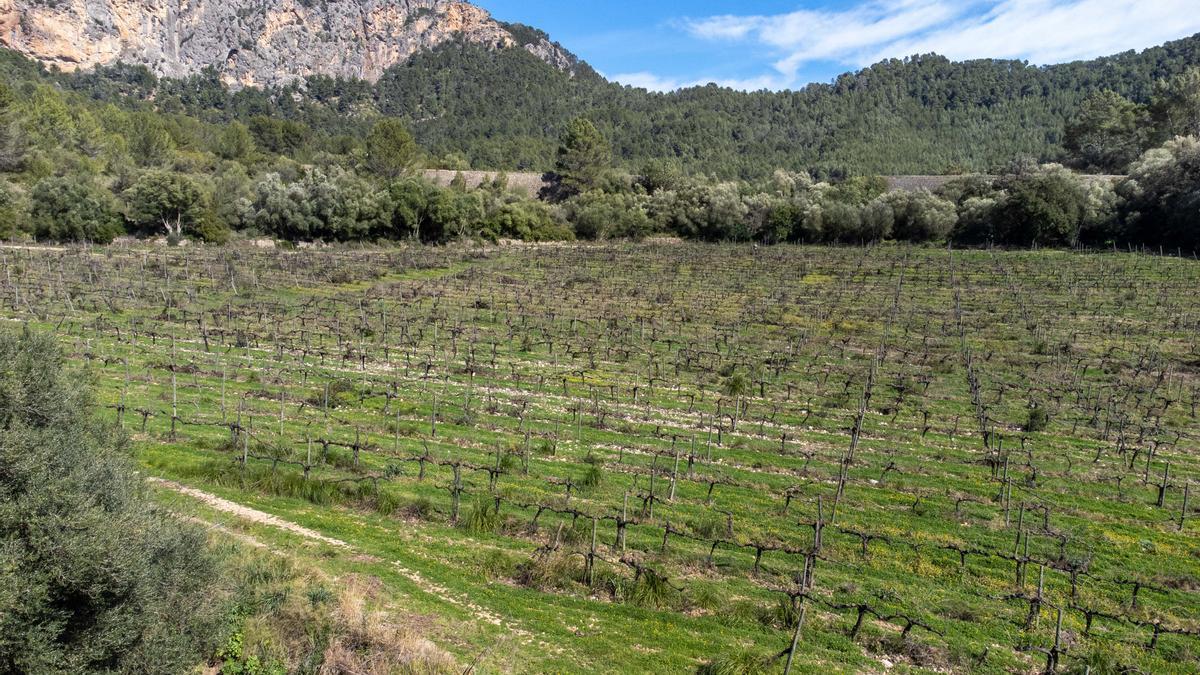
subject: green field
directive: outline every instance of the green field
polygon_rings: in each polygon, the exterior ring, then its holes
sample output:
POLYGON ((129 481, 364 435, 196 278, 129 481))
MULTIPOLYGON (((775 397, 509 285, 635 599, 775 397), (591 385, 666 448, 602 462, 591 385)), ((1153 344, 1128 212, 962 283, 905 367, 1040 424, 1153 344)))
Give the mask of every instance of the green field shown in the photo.
POLYGON ((215 511, 188 497, 163 489, 162 503, 343 579, 374 578, 392 616, 479 672, 782 672, 798 635, 792 672, 1036 672, 1200 672, 1200 263, 1186 259, 1117 253, 951 251, 913 247, 829 248, 719 246, 663 242, 634 245, 267 250, 247 247, 0 249, 0 317, 57 334, 111 418, 132 434, 143 471, 238 502, 349 544, 336 547, 215 511))

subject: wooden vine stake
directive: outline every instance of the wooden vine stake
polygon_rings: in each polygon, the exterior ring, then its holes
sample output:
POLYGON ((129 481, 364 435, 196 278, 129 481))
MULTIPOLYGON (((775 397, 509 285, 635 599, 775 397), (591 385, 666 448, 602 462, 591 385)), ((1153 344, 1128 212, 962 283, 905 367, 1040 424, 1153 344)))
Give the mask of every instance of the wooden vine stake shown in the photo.
POLYGON ((1183 532, 1185 525, 1188 512, 1190 489, 1190 480, 1185 482, 1183 500, 1179 520, 1178 527, 1179 531, 1183 532))
POLYGON ((789 650, 784 670, 784 675, 790 675, 798 646, 801 637, 803 625, 805 621, 807 610, 807 603, 805 603, 805 596, 801 596, 800 601, 800 612, 792 638, 791 646, 789 650))

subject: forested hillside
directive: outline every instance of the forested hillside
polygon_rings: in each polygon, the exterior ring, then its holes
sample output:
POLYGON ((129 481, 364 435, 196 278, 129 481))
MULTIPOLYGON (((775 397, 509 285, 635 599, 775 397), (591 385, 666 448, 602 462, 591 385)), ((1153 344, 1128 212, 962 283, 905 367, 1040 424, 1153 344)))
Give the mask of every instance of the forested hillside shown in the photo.
POLYGON ((0 238, 105 242, 126 233, 222 242, 235 233, 294 241, 518 240, 639 238, 659 233, 715 241, 863 243, 888 239, 1028 246, 1150 244, 1186 251, 1200 248, 1197 207, 1200 202, 1200 73, 1195 38, 1137 54, 1049 68, 987 61, 957 64, 933 56, 888 63, 798 92, 742 94, 712 86, 660 95, 610 84, 581 64, 571 76, 522 49, 486 51, 460 44, 427 52, 389 70, 376 84, 317 75, 276 89, 228 89, 214 69, 183 79, 159 79, 145 67, 118 65, 72 74, 52 73, 12 52, 0 53, 0 238), (456 179, 447 190, 416 177, 425 167, 517 169, 552 172, 541 201, 511 192, 503 176, 477 190, 456 179), (879 173, 973 173, 984 169, 1000 179, 964 178, 932 192, 887 195, 879 173), (1052 160, 1074 169, 1131 176, 1120 182, 1083 180, 1052 160))
POLYGON ((777 168, 812 171, 818 176, 939 173, 993 170, 1021 154, 1047 161, 1062 157, 1063 129, 1089 95, 1107 89, 1144 104, 1152 98, 1155 82, 1200 64, 1200 36, 1139 52, 1062 65, 1036 68, 1020 62, 988 60, 958 63, 933 55, 883 62, 828 84, 815 84, 798 91, 743 93, 710 85, 662 95, 609 83, 582 64, 573 78, 521 49, 491 51, 458 41, 424 52, 387 71, 376 85, 321 76, 280 89, 228 91, 215 72, 181 81, 158 82, 146 72, 122 67, 71 78, 68 85, 105 100, 121 94, 144 99, 153 93, 161 109, 180 109, 213 121, 244 120, 263 113, 303 123, 316 138, 332 140, 343 134, 360 134, 379 113, 402 118, 420 143, 447 168, 550 170, 558 137, 567 120, 587 115, 614 144, 616 160, 633 168, 654 158, 675 158, 689 171, 743 179, 766 176, 777 168))
POLYGON ((460 41, 421 53, 387 71, 377 84, 318 76, 282 88, 229 90, 215 71, 183 80, 159 80, 142 68, 121 65, 65 78, 65 85, 102 100, 155 98, 159 110, 180 110, 216 122, 270 115, 305 124, 305 133, 333 143, 342 134, 359 134, 380 114, 399 117, 410 125, 418 141, 447 168, 550 170, 558 136, 567 120, 585 114, 613 141, 617 160, 635 168, 648 159, 675 157, 689 170, 729 178, 760 178, 779 168, 811 171, 820 176, 939 173, 993 170, 1021 154, 1051 161, 1062 156, 1063 129, 1089 94, 1108 89, 1141 103, 1150 101, 1155 82, 1200 64, 1200 36, 1157 47, 1091 61, 1036 68, 1020 62, 987 60, 957 63, 935 55, 888 61, 841 77, 833 84, 814 84, 798 91, 741 93, 713 85, 660 94, 609 83, 583 64, 573 78, 522 49, 490 50, 460 41))
POLYGON ((563 121, 585 114, 614 142, 617 158, 634 166, 651 158, 676 157, 686 168, 727 178, 756 178, 781 168, 831 175, 915 174, 994 170, 1021 154, 1052 161, 1062 156, 1063 128, 1089 94, 1108 89, 1143 103, 1150 100, 1155 82, 1200 64, 1200 38, 1195 37, 1147 50, 1091 61, 1040 68, 1018 62, 990 60, 956 63, 935 55, 888 61, 841 77, 832 84, 813 84, 800 91, 741 93, 711 85, 662 95, 608 83, 597 77, 565 78, 517 51, 490 53, 461 44, 422 54, 386 74, 364 102, 409 121, 419 140, 436 154, 461 153, 476 168, 547 168, 563 121))

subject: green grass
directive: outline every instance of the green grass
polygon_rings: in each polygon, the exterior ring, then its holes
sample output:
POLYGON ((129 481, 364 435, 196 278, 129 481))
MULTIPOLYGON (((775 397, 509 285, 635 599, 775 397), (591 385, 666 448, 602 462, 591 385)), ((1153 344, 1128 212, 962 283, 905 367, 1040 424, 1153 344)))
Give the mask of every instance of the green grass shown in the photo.
MULTIPOLYGON (((394 611, 417 618, 424 634, 462 662, 490 672, 780 672, 798 613, 791 600, 813 541, 818 499, 827 520, 794 672, 922 671, 1009 672, 1041 669, 1054 638, 1055 608, 1063 608, 1062 668, 1197 672, 1200 626, 1200 565, 1194 520, 1178 531, 1184 487, 1200 478, 1196 454, 1200 266, 1193 261, 1120 254, 958 252, 891 246, 870 249, 774 248, 649 244, 498 249, 340 249, 288 252, 218 249, 7 252, 1 264, 23 272, 0 292, 3 316, 56 332, 113 420, 119 405, 146 472, 195 486, 348 542, 352 552, 316 545, 274 528, 220 521, 337 578, 377 577, 394 611), (841 499, 836 484, 872 367, 875 381, 841 499), (453 463, 463 463, 458 524, 453 523, 453 463), (1044 564, 1042 611, 1028 612, 1044 564), (1098 618, 1086 637, 1083 608, 1122 618, 1098 618), (1171 466, 1164 506, 1158 507, 1156 485, 1171 466), (1171 630, 1148 650, 1154 621, 1171 630), (598 557, 587 583, 594 517, 598 557), (629 521, 621 552, 615 523, 624 513, 629 521), (853 640, 857 604, 871 609, 853 640), (982 409, 992 443, 986 448, 977 418, 982 409), (980 389, 974 398, 969 385, 968 357, 980 389), (1131 581, 1147 584, 1133 608, 1131 581), (1068 569, 1082 569, 1073 598, 1068 569), (1016 558, 1029 559, 1019 587, 1016 558)), ((164 494, 171 507, 209 520, 218 515, 164 494)), ((1189 517, 1200 502, 1193 486, 1189 517)))

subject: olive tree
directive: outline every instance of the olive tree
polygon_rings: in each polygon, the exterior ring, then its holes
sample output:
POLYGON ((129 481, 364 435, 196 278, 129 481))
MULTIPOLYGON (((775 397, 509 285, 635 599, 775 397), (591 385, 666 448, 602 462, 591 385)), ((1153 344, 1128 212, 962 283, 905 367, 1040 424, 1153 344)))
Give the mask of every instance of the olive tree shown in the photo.
POLYGON ((53 177, 42 180, 34 186, 31 196, 30 218, 36 238, 64 242, 88 242, 106 244, 124 232, 121 218, 111 194, 86 179, 71 177, 53 177))
POLYGON ((193 234, 206 216, 207 211, 205 195, 196 180, 184 174, 165 171, 151 171, 141 175, 123 195, 127 204, 127 217, 130 223, 143 232, 164 231, 170 237, 181 237, 186 233, 193 234))
POLYGON ((1181 137, 1169 141, 1161 147, 1150 151, 1131 167, 1129 178, 1119 189, 1125 200, 1122 215, 1129 236, 1138 241, 1191 249, 1200 249, 1200 141, 1195 137, 1181 137))
POLYGON ((210 594, 216 570, 202 531, 184 524, 155 505, 128 458, 125 441, 94 417, 92 402, 76 376, 66 372, 54 341, 46 336, 0 334, 0 442, 0 636, 0 672, 178 673, 193 670, 212 649, 219 626, 219 602, 210 594))
POLYGON ((651 233, 653 225, 647 213, 647 196, 634 194, 610 194, 598 192, 587 193, 569 201, 565 206, 569 219, 574 225, 576 234, 583 239, 597 239, 626 238, 639 240, 651 233))

